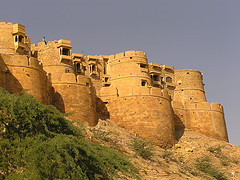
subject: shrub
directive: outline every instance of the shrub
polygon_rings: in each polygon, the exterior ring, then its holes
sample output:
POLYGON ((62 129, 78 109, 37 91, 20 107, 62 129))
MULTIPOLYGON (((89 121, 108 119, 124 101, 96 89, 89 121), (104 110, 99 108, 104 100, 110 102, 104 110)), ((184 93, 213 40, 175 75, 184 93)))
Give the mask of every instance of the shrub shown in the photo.
POLYGON ((196 160, 196 162, 195 167, 199 170, 219 180, 226 180, 227 178, 224 173, 218 170, 219 169, 213 166, 212 165, 209 157, 202 157, 204 158, 200 158, 196 160))
POLYGON ((18 95, 9 94, 7 91, 0 89, 0 149, 0 178, 3 179, 110 179, 118 176, 118 172, 131 177, 137 178, 138 171, 127 159, 124 155, 106 147, 96 144, 92 144, 86 141, 79 129, 71 124, 55 107, 42 105, 31 96, 25 93, 18 95))
POLYGON ((218 145, 218 146, 209 147, 208 150, 209 151, 215 155, 215 157, 219 158, 221 162, 222 165, 224 166, 228 166, 230 162, 230 159, 222 153, 222 146, 218 145))
POLYGON ((150 158, 154 155, 153 151, 154 149, 151 143, 145 141, 140 139, 134 138, 132 142, 132 147, 133 149, 136 153, 138 155, 145 159, 152 159, 150 158))

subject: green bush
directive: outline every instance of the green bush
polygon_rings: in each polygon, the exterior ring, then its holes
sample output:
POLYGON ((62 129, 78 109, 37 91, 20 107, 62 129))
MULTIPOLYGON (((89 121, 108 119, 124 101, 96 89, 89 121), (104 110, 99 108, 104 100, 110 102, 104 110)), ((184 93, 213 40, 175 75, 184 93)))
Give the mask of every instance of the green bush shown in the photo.
POLYGON ((46 106, 39 103, 31 96, 25 93, 19 95, 9 94, 7 91, 0 89, 0 164, 0 179, 111 179, 118 176, 118 172, 131 177, 137 178, 138 170, 127 160, 125 156, 109 148, 88 142, 81 133, 79 128, 73 126, 54 106, 46 106))
POLYGON ((199 170, 217 179, 218 180, 226 180, 227 178, 224 173, 218 170, 218 168, 217 168, 212 165, 209 157, 202 157, 204 158, 200 158, 196 160, 196 162, 195 167, 199 170))
POLYGON ((210 152, 214 154, 214 156, 220 159, 222 165, 224 166, 228 166, 230 164, 230 160, 229 157, 228 157, 222 153, 222 146, 218 145, 218 146, 209 147, 208 150, 210 152))
POLYGON ((154 155, 153 151, 154 149, 151 143, 145 141, 140 139, 134 138, 132 142, 132 147, 133 149, 136 153, 138 155, 145 159, 152 159, 150 158, 154 155))

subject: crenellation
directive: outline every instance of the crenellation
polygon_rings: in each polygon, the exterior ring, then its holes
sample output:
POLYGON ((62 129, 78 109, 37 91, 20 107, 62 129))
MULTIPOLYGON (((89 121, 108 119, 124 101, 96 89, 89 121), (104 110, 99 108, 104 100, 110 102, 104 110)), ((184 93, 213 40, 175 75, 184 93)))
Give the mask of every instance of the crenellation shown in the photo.
POLYGON ((149 63, 145 52, 139 51, 131 50, 111 55, 85 55, 78 53, 72 53, 71 41, 63 39, 46 42, 44 37, 43 41, 36 44, 31 44, 31 38, 25 34, 25 25, 0 22, 0 86, 6 89, 12 93, 18 93, 25 89, 37 99, 43 103, 53 105, 64 113, 73 113, 68 117, 77 122, 86 123, 90 126, 95 126, 98 122, 99 118, 104 119, 108 118, 135 134, 150 141, 159 146, 166 146, 173 145, 176 141, 175 131, 189 129, 220 140, 228 141, 226 126, 224 116, 223 107, 218 103, 208 103, 205 95, 202 72, 195 70, 188 69, 180 70, 176 70, 171 66, 153 63, 149 63))

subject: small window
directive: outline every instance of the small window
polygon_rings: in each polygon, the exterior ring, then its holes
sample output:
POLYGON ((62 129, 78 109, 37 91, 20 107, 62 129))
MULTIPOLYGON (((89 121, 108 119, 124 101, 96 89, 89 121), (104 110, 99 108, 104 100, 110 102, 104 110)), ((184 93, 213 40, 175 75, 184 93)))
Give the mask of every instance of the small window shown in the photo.
POLYGON ((70 50, 65 48, 62 49, 62 54, 60 55, 64 55, 69 56, 70 54, 70 50))
POLYGON ((94 65, 92 65, 92 71, 95 71, 96 70, 96 66, 94 65))
POLYGON ((23 36, 19 36, 19 42, 22 42, 23 38, 23 36))
POLYGON ((185 74, 190 75, 190 73, 188 72, 185 74))
POLYGON ((81 68, 80 70, 80 63, 76 63, 75 68, 76 68, 76 72, 80 72, 81 68))
POLYGON ((15 42, 17 42, 18 41, 18 37, 16 35, 15 37, 15 42))
POLYGON ((142 68, 146 68, 147 65, 145 64, 140 64, 141 69, 142 68))
POLYGON ((166 77, 166 82, 171 83, 172 83, 172 78, 170 77, 166 77))
POLYGON ((153 81, 159 81, 159 75, 151 75, 152 82, 153 81))
POLYGON ((109 77, 105 77, 105 82, 108 82, 109 81, 109 77))
POLYGON ((132 59, 132 57, 129 58, 132 59))
POLYGON ((147 81, 143 80, 141 82, 141 86, 146 86, 147 85, 147 81))
POLYGON ((65 69, 65 73, 69 73, 71 71, 69 69, 65 69))

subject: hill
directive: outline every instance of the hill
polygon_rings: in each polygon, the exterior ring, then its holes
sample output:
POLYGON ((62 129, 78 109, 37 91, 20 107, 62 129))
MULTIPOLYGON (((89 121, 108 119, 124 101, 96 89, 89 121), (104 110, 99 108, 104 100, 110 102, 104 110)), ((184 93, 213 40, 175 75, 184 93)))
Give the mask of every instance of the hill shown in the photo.
POLYGON ((148 179, 217 179, 221 180, 230 179, 240 179, 240 148, 223 141, 219 141, 189 130, 185 130, 183 134, 176 132, 179 136, 179 140, 174 146, 170 147, 162 148, 155 146, 131 133, 122 127, 109 120, 100 120, 96 127, 88 127, 83 124, 79 124, 68 119, 53 106, 46 106, 38 102, 31 96, 23 92, 17 95, 8 93, 6 90, 0 89, 0 179, 148 179))
POLYGON ((240 147, 231 144, 224 141, 219 141, 189 130, 185 130, 184 134, 177 143, 173 147, 165 148, 161 148, 143 140, 130 133, 125 129, 108 120, 106 121, 100 121, 98 125, 94 128, 88 128, 87 134, 91 142, 98 142, 105 146, 113 148, 129 156, 131 161, 140 171, 141 179, 145 179, 149 180, 156 179, 217 179, 221 180, 228 179, 233 179, 235 180, 240 179, 240 147))

